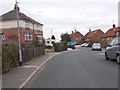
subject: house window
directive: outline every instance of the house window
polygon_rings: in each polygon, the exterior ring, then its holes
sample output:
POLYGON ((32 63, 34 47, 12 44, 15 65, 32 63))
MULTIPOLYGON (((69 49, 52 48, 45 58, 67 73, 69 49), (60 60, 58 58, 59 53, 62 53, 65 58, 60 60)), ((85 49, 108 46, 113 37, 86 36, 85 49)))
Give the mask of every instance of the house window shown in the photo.
POLYGON ((53 44, 56 42, 51 42, 53 44))
POLYGON ((38 35, 37 34, 36 38, 38 41, 42 41, 42 36, 38 35))
POLYGON ((24 35, 24 39, 27 40, 32 40, 32 34, 25 33, 24 35))
POLYGON ((79 37, 79 40, 81 40, 81 37, 79 37))
POLYGON ((78 40, 78 38, 75 39, 78 40))

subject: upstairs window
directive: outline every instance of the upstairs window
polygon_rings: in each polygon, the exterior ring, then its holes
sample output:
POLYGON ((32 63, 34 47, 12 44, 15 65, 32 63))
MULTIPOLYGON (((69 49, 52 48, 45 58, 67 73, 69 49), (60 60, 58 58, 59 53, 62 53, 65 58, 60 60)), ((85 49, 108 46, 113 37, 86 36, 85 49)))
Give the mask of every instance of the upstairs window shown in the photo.
POLYGON ((25 27, 28 28, 30 28, 30 22, 26 21, 25 23, 25 27))

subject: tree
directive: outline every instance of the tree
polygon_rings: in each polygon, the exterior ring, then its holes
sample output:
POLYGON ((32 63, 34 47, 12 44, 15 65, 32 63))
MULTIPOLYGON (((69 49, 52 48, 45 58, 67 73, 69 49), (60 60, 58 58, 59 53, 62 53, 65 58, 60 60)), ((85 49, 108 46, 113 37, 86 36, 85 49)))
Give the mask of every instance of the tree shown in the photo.
POLYGON ((67 33, 63 34, 61 34, 61 41, 71 42, 71 39, 69 34, 67 33))
POLYGON ((53 34, 51 38, 52 39, 56 40, 55 39, 55 36, 53 34))

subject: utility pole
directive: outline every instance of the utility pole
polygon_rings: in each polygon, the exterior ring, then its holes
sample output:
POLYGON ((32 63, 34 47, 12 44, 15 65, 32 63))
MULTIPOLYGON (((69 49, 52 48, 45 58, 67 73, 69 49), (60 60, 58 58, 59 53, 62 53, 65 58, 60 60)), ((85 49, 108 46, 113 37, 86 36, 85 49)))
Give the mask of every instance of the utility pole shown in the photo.
POLYGON ((51 38, 52 36, 52 29, 51 31, 51 38))
POLYGON ((19 66, 22 66, 22 56, 21 45, 20 38, 20 34, 19 21, 19 9, 18 11, 19 7, 18 9, 18 4, 17 0, 16 1, 16 5, 15 3, 16 11, 17 22, 17 26, 18 36, 18 43, 19 55, 19 66))

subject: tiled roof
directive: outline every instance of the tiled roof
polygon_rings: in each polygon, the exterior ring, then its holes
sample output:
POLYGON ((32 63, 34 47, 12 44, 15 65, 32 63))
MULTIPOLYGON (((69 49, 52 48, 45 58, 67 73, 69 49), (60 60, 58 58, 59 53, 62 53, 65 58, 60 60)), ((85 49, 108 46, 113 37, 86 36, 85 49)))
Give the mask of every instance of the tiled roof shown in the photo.
MULTIPOLYGON (((12 10, 0 16, 0 21, 10 20, 14 20, 17 19, 16 16, 16 10, 12 10)), ((20 20, 24 20, 28 21, 42 25, 44 25, 40 23, 31 18, 24 14, 20 12, 19 13, 19 18, 20 20)))
POLYGON ((82 37, 85 37, 78 31, 73 33, 72 32, 71 36, 78 34, 82 37))
POLYGON ((104 32, 99 29, 97 30, 96 30, 89 32, 85 35, 87 38, 92 38, 97 36, 95 35, 99 35, 99 33, 105 34, 104 33, 104 32))
POLYGON ((104 37, 114 37, 115 36, 115 32, 118 31, 120 31, 120 27, 115 27, 117 28, 112 29, 114 28, 109 29, 103 36, 104 37))

